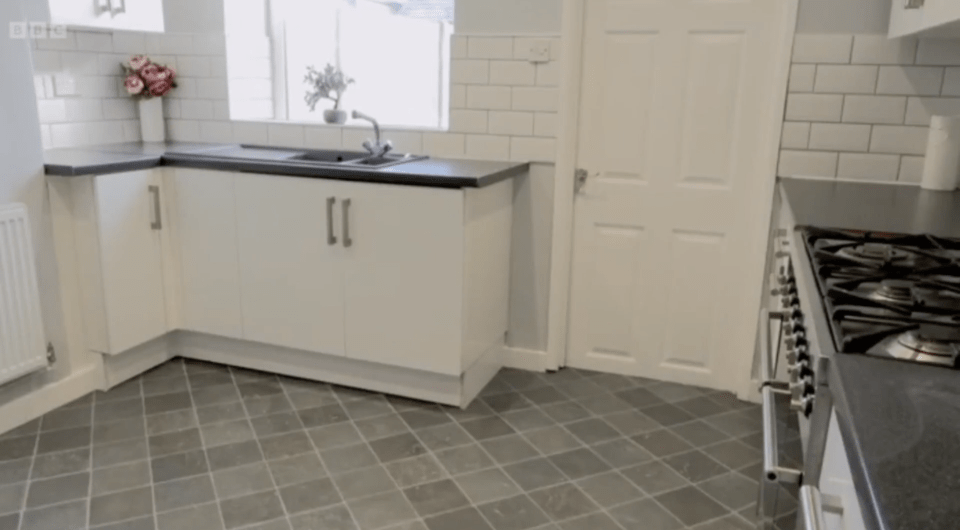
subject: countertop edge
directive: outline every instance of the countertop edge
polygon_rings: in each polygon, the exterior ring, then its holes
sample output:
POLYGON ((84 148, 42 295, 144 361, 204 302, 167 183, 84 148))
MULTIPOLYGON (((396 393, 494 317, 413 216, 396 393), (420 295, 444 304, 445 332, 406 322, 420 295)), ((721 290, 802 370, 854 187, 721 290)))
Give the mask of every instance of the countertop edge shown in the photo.
POLYGON ((62 176, 66 177, 91 175, 98 174, 106 174, 149 169, 163 165, 163 157, 157 156, 153 158, 148 158, 119 162, 111 162, 98 164, 82 165, 76 165, 56 164, 44 163, 45 174, 49 176, 62 176))

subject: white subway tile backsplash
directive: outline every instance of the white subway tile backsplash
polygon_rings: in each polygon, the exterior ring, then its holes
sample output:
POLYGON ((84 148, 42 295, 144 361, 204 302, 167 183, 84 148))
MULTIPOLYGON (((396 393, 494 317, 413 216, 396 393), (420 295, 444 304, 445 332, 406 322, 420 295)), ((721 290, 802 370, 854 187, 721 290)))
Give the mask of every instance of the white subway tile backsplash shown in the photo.
POLYGON ((98 55, 92 52, 65 51, 60 53, 62 67, 64 71, 72 73, 74 75, 98 75, 100 71, 98 55))
POLYGON ((206 77, 211 76, 211 65, 209 57, 199 56, 183 56, 177 58, 177 71, 178 75, 194 77, 206 77))
POLYGON ((104 119, 102 104, 101 98, 85 98, 81 99, 73 98, 65 99, 66 120, 71 122, 94 121, 100 121, 104 119))
POLYGON ((113 51, 112 33, 108 32, 78 31, 76 34, 76 49, 81 51, 98 52, 109 52, 113 51))
POLYGON ((488 120, 488 112, 479 110, 451 109, 450 114, 450 132, 475 133, 483 133, 487 132, 488 120))
POLYGON ((873 94, 876 86, 878 70, 878 66, 846 65, 818 65, 817 70, 814 91, 828 93, 850 93, 873 94))
POLYGON ((878 125, 873 128, 870 146, 870 152, 897 154, 924 155, 929 131, 928 127, 892 126, 878 125))
POLYGON ((456 59, 451 61, 451 82, 465 84, 487 84, 489 81, 490 61, 486 60, 456 59))
POLYGON ((113 47, 112 51, 128 55, 142 54, 146 52, 145 39, 145 34, 136 32, 117 31, 113 33, 113 37, 112 41, 113 47))
POLYGON ((232 121, 233 135, 233 142, 242 143, 264 145, 268 145, 268 129, 267 124, 258 122, 248 122, 232 121))
POLYGON ((224 101, 214 101, 213 105, 214 109, 214 120, 230 120, 229 103, 228 101, 224 101))
POLYGON ((912 97, 908 100, 906 115, 905 124, 910 125, 929 125, 932 115, 953 116, 960 115, 960 98, 930 98, 912 97))
POLYGON ((98 55, 98 75, 117 76, 121 76, 125 72, 121 64, 126 62, 127 56, 122 54, 108 53, 103 53, 98 55))
POLYGON ((792 121, 840 122, 842 114, 843 95, 813 94, 789 94, 787 98, 786 111, 786 119, 792 121))
POLYGON ((224 56, 226 51, 226 35, 210 33, 211 34, 197 34, 193 35, 193 46, 191 50, 187 55, 197 55, 224 56))
POLYGON ((226 79, 208 78, 197 78, 197 97, 208 99, 228 99, 228 90, 226 82, 226 79))
POLYGON ((519 87, 512 88, 513 99, 512 106, 513 110, 540 111, 548 111, 557 112, 559 105, 559 91, 555 88, 545 88, 539 87, 535 88, 519 87))
POLYGON ((61 99, 44 99, 38 101, 38 111, 40 123, 44 124, 64 122, 68 120, 67 119, 65 100, 61 99))
POLYGON ((556 140, 552 138, 518 137, 512 137, 510 145, 510 159, 516 161, 545 162, 554 160, 556 155, 556 140))
MULTIPOLYGON (((395 153, 409 153, 418 154, 423 152, 423 134, 421 131, 389 129, 384 132, 385 137, 393 143, 395 153)), ((344 147, 349 148, 362 146, 362 142, 354 144, 347 143, 347 136, 344 132, 344 147)), ((363 139, 373 138, 370 130, 363 130, 363 139)))
POLYGON ((921 156, 905 156, 901 157, 898 181, 919 184, 922 179, 925 157, 921 156))
POLYGON ((536 84, 539 86, 560 86, 560 80, 561 70, 559 61, 552 61, 548 63, 541 63, 536 65, 537 74, 536 77, 536 84))
POLYGON ((816 75, 816 65, 810 64, 796 64, 791 66, 788 91, 791 92, 813 92, 816 75))
POLYGON ((873 35, 861 34, 854 37, 852 64, 903 65, 913 64, 918 44, 917 40, 910 37, 894 39, 890 39, 885 35, 873 35))
POLYGON ((508 160, 510 149, 510 138, 506 136, 476 135, 466 135, 466 155, 471 158, 494 160, 508 160))
POLYGON ((856 179, 878 181, 896 181, 898 176, 900 156, 894 155, 851 153, 840 153, 837 178, 856 179))
POLYGON ((467 107, 474 109, 511 109, 511 87, 496 86, 467 86, 467 107))
POLYGON ((201 141, 199 130, 200 121, 177 119, 166 120, 167 128, 167 132, 170 139, 175 141, 192 142, 201 141))
POLYGON ((122 122, 118 121, 110 122, 83 122, 54 124, 50 125, 52 147, 64 147, 81 146, 110 143, 118 143, 124 141, 124 131, 122 122))
POLYGON ((468 38, 464 36, 453 35, 451 39, 451 59, 464 59, 468 57, 468 38))
MULTIPOLYGON (((37 49, 44 50, 58 50, 63 51, 76 50, 76 34, 72 31, 68 31, 65 38, 49 39, 39 39, 34 41, 37 49)), ((58 140, 54 137, 54 141, 58 140)))
POLYGON ((490 62, 489 67, 489 83, 492 85, 506 85, 513 86, 532 85, 537 84, 537 66, 525 61, 503 61, 495 60, 490 62))
POLYGON ((842 122, 873 124, 903 124, 907 98, 899 96, 882 96, 850 95, 845 97, 842 118, 842 122))
POLYGON ((779 176, 822 177, 836 177, 838 153, 806 151, 783 150, 780 157, 778 172, 779 176))
POLYGON ((59 72, 61 69, 61 65, 60 52, 47 50, 33 50, 33 64, 35 73, 48 73, 59 72))
POLYGON ((468 38, 468 55, 470 58, 483 59, 513 59, 514 49, 514 41, 512 37, 471 37, 468 38))
POLYGON ((522 136, 529 136, 533 134, 534 124, 534 114, 530 112, 514 112, 492 111, 489 114, 489 120, 488 131, 492 134, 500 134, 522 136))
POLYGON ((141 141, 141 128, 139 118, 134 120, 125 120, 118 122, 122 124, 123 132, 123 142, 136 142, 141 141))
POLYGON ((165 118, 180 118, 181 114, 180 110, 182 100, 171 97, 165 97, 162 103, 165 118))
POLYGON ((322 148, 331 149, 338 149, 342 148, 342 128, 337 126, 321 126, 305 126, 304 137, 306 147, 314 149, 322 148))
POLYGON ((813 150, 834 151, 867 151, 870 145, 871 125, 821 123, 812 123, 809 142, 809 148, 813 150))
POLYGON ((804 34, 797 34, 794 40, 793 63, 825 63, 846 64, 850 62, 853 40, 853 35, 804 34))
POLYGON ((41 137, 41 143, 43 149, 49 149, 53 148, 51 132, 51 125, 40 125, 41 137))
POLYGON ((950 39, 922 39, 919 43, 916 56, 916 64, 921 65, 932 65, 953 66, 960 65, 960 40, 950 39))
POLYGON ((535 112, 534 131, 534 136, 549 137, 556 138, 558 131, 558 116, 556 113, 548 112, 535 112))
POLYGON ((892 95, 939 95, 943 79, 944 69, 935 67, 886 66, 882 66, 880 69, 876 93, 892 95))
POLYGON ((450 91, 450 108, 466 108, 466 85, 460 84, 452 84, 450 91))
POLYGON ((214 120, 213 101, 209 100, 189 99, 185 99, 181 101, 181 118, 195 120, 214 120))
POLYGON ((303 147, 305 144, 305 139, 304 126, 300 125, 286 124, 268 124, 268 143, 273 146, 292 147, 303 147))
POLYGON ((960 67, 955 67, 951 68, 946 68, 944 80, 943 82, 941 95, 946 96, 960 96, 960 67))
POLYGON ((811 124, 806 122, 785 122, 783 128, 781 140, 781 147, 785 149, 807 149, 809 144, 809 140, 811 124))
POLYGON ((136 104, 132 98, 124 97, 122 98, 111 98, 102 100, 103 114, 104 119, 109 120, 126 120, 138 118, 138 110, 136 104))
POLYGON ((232 124, 228 121, 218 121, 209 120, 205 121, 201 121, 199 125, 199 132, 201 140, 205 142, 216 142, 229 143, 233 141, 232 124))
POLYGON ((466 151, 465 142, 465 135, 459 134, 432 132, 425 132, 423 135, 423 154, 431 156, 456 158, 464 156, 466 151))

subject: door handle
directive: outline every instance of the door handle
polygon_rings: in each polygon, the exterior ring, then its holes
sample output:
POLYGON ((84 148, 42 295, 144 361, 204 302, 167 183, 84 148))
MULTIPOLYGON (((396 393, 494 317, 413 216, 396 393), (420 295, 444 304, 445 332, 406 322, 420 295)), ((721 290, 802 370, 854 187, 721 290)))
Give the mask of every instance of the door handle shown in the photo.
POLYGON ((337 239, 334 234, 333 219, 333 208, 336 201, 336 197, 328 197, 326 202, 327 206, 327 241, 330 246, 336 245, 337 239))
POLYGON ((112 4, 112 0, 94 0, 94 11, 97 16, 101 15, 105 13, 113 13, 112 4))
MULTIPOLYGON (((120 7, 112 7, 111 14, 114 15, 126 13, 126 0, 117 0, 120 7)), ((111 6, 115 0, 110 0, 111 6)))
POLYGON ((159 186, 151 185, 147 187, 149 191, 153 196, 154 219, 151 223, 151 229, 156 230, 162 230, 162 219, 161 208, 160 191, 159 186))
POLYGON ((349 233, 349 207, 351 206, 352 200, 348 198, 343 200, 343 206, 342 210, 343 214, 343 247, 352 247, 352 240, 349 233))

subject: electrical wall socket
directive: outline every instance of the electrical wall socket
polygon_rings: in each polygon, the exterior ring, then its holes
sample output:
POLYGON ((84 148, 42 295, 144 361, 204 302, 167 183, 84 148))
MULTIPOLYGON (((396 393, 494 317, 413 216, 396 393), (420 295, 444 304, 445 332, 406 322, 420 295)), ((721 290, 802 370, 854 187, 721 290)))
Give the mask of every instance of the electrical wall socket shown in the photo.
POLYGON ((549 40, 531 40, 528 58, 531 63, 544 63, 550 61, 551 51, 551 44, 549 40))

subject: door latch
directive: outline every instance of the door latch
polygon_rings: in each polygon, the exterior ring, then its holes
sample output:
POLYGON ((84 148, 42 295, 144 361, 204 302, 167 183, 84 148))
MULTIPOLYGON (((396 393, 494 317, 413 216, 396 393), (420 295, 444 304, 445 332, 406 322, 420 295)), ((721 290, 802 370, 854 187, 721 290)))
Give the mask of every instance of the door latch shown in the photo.
POLYGON ((587 170, 578 167, 575 171, 575 183, 574 188, 575 194, 580 193, 580 192, 586 184, 589 174, 587 170))

